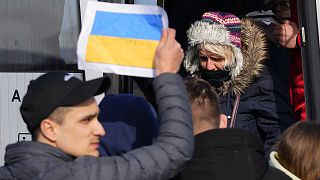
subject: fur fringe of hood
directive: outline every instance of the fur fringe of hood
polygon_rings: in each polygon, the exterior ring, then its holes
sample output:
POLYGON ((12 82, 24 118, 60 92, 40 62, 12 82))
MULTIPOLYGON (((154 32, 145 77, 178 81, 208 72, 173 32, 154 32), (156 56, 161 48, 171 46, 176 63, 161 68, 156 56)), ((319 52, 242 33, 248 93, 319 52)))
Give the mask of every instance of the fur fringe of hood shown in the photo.
MULTIPOLYGON (((267 58, 267 46, 265 34, 263 32, 253 21, 248 18, 243 18, 241 21, 241 28, 242 26, 241 34, 242 52, 243 58, 242 67, 239 73, 235 76, 231 76, 231 80, 225 82, 217 91, 221 94, 226 95, 229 87, 232 86, 232 92, 236 95, 242 94, 245 91, 255 78, 259 77, 260 74, 263 67, 262 61, 267 58)), ((196 54, 197 50, 196 43, 191 43, 187 51, 185 56, 184 65, 188 73, 196 77, 200 77, 199 70, 199 62, 196 54)))
MULTIPOLYGON (((229 32, 225 26, 220 24, 212 24, 208 22, 200 21, 196 21, 190 28, 187 33, 188 34, 189 44, 191 48, 188 52, 192 51, 196 53, 197 47, 197 45, 202 43, 207 44, 211 44, 210 43, 214 44, 225 45, 231 47, 233 52, 235 56, 235 60, 230 64, 236 67, 232 68, 230 73, 232 77, 238 76, 240 72, 243 65, 243 56, 240 47, 237 47, 233 44, 232 44, 230 40, 230 36, 229 32)), ((199 68, 198 63, 196 64, 192 63, 188 65, 187 64, 184 66, 188 66, 191 74, 199 70, 199 68)), ((199 61, 196 54, 192 53, 187 53, 188 57, 186 59, 192 60, 199 61)), ((184 62, 190 63, 190 61, 186 61, 184 62)), ((239 36, 238 41, 240 41, 240 37, 239 36)))

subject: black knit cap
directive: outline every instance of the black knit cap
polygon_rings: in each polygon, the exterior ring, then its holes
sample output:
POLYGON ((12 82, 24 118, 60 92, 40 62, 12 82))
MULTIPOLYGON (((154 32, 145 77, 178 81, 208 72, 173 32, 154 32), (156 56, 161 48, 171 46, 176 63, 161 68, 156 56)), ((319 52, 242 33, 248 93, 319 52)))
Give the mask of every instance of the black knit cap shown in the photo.
POLYGON ((63 72, 59 71, 55 71, 44 74, 35 80, 31 80, 26 94, 23 99, 20 109, 21 114, 24 121, 25 122, 30 133, 39 128, 41 121, 46 118, 57 108, 61 106, 71 106, 79 104, 93 97, 106 91, 110 87, 111 83, 109 78, 105 77, 100 78, 88 81, 83 81, 77 78, 70 74, 63 72))

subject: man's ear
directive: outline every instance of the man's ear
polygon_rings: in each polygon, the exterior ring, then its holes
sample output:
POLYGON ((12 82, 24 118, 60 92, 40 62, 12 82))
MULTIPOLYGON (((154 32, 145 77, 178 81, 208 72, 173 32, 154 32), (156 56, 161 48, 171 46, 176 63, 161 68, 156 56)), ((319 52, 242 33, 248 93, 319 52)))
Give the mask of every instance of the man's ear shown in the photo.
POLYGON ((227 126, 227 118, 225 114, 221 114, 220 117, 220 124, 219 128, 226 128, 227 126))
POLYGON ((41 121, 40 125, 41 135, 46 139, 52 142, 56 141, 56 129, 58 125, 57 124, 57 123, 52 120, 48 119, 45 119, 41 121))

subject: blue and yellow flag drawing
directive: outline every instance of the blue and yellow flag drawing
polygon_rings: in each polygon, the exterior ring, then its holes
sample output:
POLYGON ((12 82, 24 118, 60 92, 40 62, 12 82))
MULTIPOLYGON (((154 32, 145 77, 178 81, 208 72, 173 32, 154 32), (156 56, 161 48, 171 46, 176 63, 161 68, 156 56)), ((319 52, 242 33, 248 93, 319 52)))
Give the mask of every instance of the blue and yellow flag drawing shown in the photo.
POLYGON ((155 77, 155 71, 153 61, 155 51, 160 39, 162 29, 167 26, 167 17, 165 11, 161 8, 156 6, 138 5, 119 4, 99 2, 88 2, 85 19, 79 39, 78 44, 78 61, 79 69, 92 69, 103 72, 110 73, 114 73, 122 75, 126 75, 148 77, 155 77))

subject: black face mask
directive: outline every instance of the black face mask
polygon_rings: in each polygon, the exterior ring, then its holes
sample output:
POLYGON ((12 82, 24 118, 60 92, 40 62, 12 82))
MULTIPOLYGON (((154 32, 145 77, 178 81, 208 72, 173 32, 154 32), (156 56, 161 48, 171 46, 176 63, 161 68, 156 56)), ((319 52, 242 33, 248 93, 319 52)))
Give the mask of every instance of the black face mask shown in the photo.
POLYGON ((201 70, 201 78, 207 81, 212 85, 216 87, 220 87, 223 83, 223 82, 227 81, 231 79, 230 71, 220 70, 201 70))

